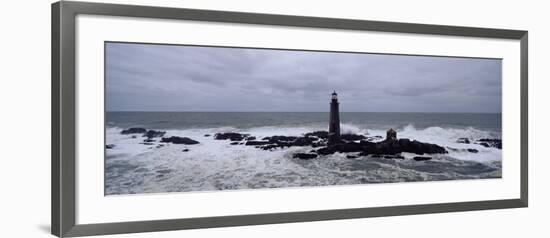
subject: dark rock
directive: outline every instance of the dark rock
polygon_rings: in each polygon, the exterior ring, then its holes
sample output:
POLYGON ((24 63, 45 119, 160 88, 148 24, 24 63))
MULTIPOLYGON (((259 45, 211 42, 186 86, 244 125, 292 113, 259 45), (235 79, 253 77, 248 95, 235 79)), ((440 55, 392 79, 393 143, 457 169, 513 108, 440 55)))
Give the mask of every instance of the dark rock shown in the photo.
POLYGON ((416 156, 412 158, 416 161, 425 161, 430 160, 433 158, 429 157, 420 156, 416 156))
POLYGON ((121 130, 121 134, 142 134, 147 132, 148 131, 144 128, 128 128, 130 129, 126 129, 122 131, 121 130))
POLYGON ((287 142, 296 140, 298 138, 295 136, 273 136, 269 137, 266 137, 261 140, 267 140, 271 142, 279 142, 283 141, 287 142))
POLYGON ((149 130, 142 136, 149 138, 149 139, 157 137, 161 137, 165 135, 166 132, 162 131, 149 130))
POLYGON ((252 136, 250 136, 246 138, 247 141, 256 140, 256 137, 252 136))
POLYGON ((138 137, 135 135, 134 135, 130 137, 134 139, 138 137))
POLYGON ((352 134, 343 134, 339 137, 343 140, 348 141, 356 141, 366 139, 366 137, 362 135, 352 134))
POLYGON ((314 131, 316 132, 312 132, 304 134, 304 136, 309 137, 313 137, 311 136, 317 137, 323 139, 327 139, 328 137, 328 131, 314 131))
POLYGON ((244 144, 247 146, 251 146, 266 145, 272 143, 268 141, 248 141, 244 144))
POLYGON ((317 139, 312 137, 299 137, 292 142, 292 146, 308 146, 312 145, 314 141, 317 141, 317 139))
POLYGON ((481 145, 485 147, 492 147, 487 143, 483 142, 478 144, 481 145))
POLYGON ((404 157, 400 155, 384 155, 383 157, 386 159, 404 159, 404 157))
POLYGON ((172 136, 173 137, 166 138, 162 138, 161 141, 162 142, 177 144, 184 144, 188 145, 199 144, 199 142, 186 137, 182 137, 172 136))
POLYGON ((183 149, 182 152, 188 152, 190 150, 186 148, 187 149, 183 149))
POLYGON ((212 135, 208 134, 205 134, 204 137, 210 137, 212 135))
POLYGON ((428 143, 424 143, 414 140, 415 141, 411 141, 408 139, 399 139, 398 142, 400 147, 402 148, 403 152, 408 152, 418 154, 425 154, 423 153, 432 154, 443 154, 448 153, 445 149, 445 148, 435 144, 428 143))
POLYGON ((469 144, 470 144, 470 140, 467 138, 458 138, 456 142, 458 143, 469 144))
POLYGON ((495 148, 502 149, 502 140, 500 139, 495 139, 485 138, 477 141, 478 143, 479 144, 485 147, 491 147, 495 148))
POLYGON ((317 153, 323 155, 333 154, 337 152, 341 152, 345 153, 352 152, 360 152, 364 151, 364 148, 362 144, 354 142, 347 142, 349 143, 345 143, 330 145, 326 147, 321 148, 317 150, 317 153))
POLYGON ((107 144, 106 147, 106 149, 112 149, 116 146, 113 144, 107 144))
POLYGON ((468 152, 473 153, 477 153, 480 152, 476 149, 467 149, 468 152))
POLYGON ((143 142, 149 143, 154 142, 156 141, 152 139, 145 139, 143 142))
POLYGON ((293 158, 296 158, 306 160, 316 158, 319 156, 317 154, 309 153, 297 153, 293 155, 293 158))
POLYGON ((240 143, 238 142, 231 142, 230 145, 238 145, 240 143))
POLYGON ((154 145, 154 143, 150 142, 144 142, 139 144, 148 145, 154 145))
POLYGON ((214 139, 219 140, 226 140, 228 139, 232 141, 240 141, 249 136, 249 134, 242 134, 233 132, 229 132, 227 133, 217 133, 214 135, 214 139))
POLYGON ((426 154, 447 153, 447 151, 442 147, 434 144, 418 142, 419 141, 411 141, 408 139, 400 139, 398 140, 387 140, 379 142, 371 142, 362 140, 358 143, 354 142, 350 142, 331 145, 318 149, 317 154, 326 155, 338 152, 346 153, 353 152, 361 152, 361 155, 377 154, 384 155, 395 155, 404 152, 408 152, 418 154, 428 153, 426 154))
POLYGON ((318 147, 324 146, 328 145, 324 142, 315 142, 310 145, 315 148, 318 147))
POLYGON ((346 158, 350 159, 354 159, 359 157, 356 155, 346 155, 346 158))

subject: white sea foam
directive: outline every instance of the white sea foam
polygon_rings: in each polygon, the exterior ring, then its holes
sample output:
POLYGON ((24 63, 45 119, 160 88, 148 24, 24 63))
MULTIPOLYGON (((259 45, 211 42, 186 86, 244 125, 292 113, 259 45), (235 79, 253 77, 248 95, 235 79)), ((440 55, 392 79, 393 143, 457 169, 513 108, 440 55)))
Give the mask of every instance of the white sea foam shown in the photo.
MULTIPOLYGON (((225 127, 221 128, 174 130, 166 130, 166 136, 185 136, 201 142, 195 145, 161 144, 147 145, 141 144, 145 138, 140 135, 120 135, 121 128, 107 128, 106 133, 107 144, 114 144, 115 148, 107 150, 107 194, 114 194, 157 192, 170 192, 231 189, 350 184, 366 182, 391 182, 423 180, 427 178, 437 180, 438 176, 447 176, 441 179, 464 178, 475 178, 476 175, 450 173, 443 175, 427 171, 418 171, 406 168, 415 162, 407 159, 397 164, 360 158, 353 160, 347 159, 345 154, 338 153, 319 159, 304 161, 292 158, 293 153, 310 151, 312 147, 294 147, 269 151, 265 151, 252 146, 232 145, 227 140, 214 140, 214 133, 231 131, 250 134, 260 139, 266 136, 279 135, 298 135, 327 128, 303 127, 262 127, 243 129, 225 127), (378 169, 377 173, 370 173, 368 169, 378 169), (398 170, 390 168, 398 166, 398 170), (205 138, 205 134, 212 135, 205 138), (183 152, 184 148, 190 151, 183 152)), ((408 138, 458 149, 440 158, 488 163, 501 160, 501 151, 495 148, 488 148, 475 144, 458 144, 456 140, 464 137, 473 140, 492 137, 491 133, 472 128, 458 129, 431 127, 424 129, 417 129, 411 125, 397 130, 399 138, 408 138), (478 149, 478 153, 460 151, 469 148, 478 149)), ((370 130, 350 124, 341 124, 342 133, 368 134, 370 136, 385 136, 385 130, 370 130)), ((404 155, 408 158, 414 155, 404 155)))

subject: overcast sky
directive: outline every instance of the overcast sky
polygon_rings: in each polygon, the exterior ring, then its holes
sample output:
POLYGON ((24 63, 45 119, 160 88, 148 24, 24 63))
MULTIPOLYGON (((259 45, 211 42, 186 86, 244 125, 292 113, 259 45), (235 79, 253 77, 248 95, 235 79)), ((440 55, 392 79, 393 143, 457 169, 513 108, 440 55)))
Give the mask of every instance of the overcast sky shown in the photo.
POLYGON ((368 111, 377 112, 501 112, 501 60, 440 57, 340 53, 207 47, 140 44, 106 43, 106 91, 107 111, 328 111, 330 95, 334 89, 339 94, 340 110, 360 112, 368 111))

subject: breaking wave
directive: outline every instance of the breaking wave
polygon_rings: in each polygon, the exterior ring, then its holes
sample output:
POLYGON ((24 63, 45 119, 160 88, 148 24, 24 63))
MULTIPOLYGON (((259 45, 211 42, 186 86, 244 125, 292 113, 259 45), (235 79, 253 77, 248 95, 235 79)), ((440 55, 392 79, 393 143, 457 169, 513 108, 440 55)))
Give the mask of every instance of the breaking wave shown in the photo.
MULTIPOLYGON (((260 150, 251 146, 235 146, 224 140, 213 140, 214 133, 231 131, 250 134, 260 139, 264 137, 276 135, 297 136, 309 132, 328 129, 323 127, 311 126, 281 127, 258 127, 243 129, 224 127, 200 129, 166 130, 165 137, 174 136, 185 136, 201 142, 195 145, 162 144, 157 142, 148 145, 142 144, 144 138, 140 135, 136 136, 119 134, 122 128, 110 127, 106 130, 106 144, 112 144, 116 147, 107 150, 106 167, 106 195, 138 193, 153 193, 264 188, 304 186, 345 185, 353 184, 481 178, 500 177, 501 165, 501 150, 494 148, 488 148, 475 144, 461 144, 456 142, 458 138, 467 138, 473 141, 484 138, 500 138, 500 134, 472 128, 454 128, 432 127, 417 129, 412 124, 401 128, 396 128, 399 138, 407 138, 457 149, 426 163, 421 163, 410 159, 413 155, 405 154, 406 160, 393 160, 361 157, 354 159, 347 159, 345 154, 338 153, 313 160, 304 161, 292 158, 293 153, 310 151, 312 147, 294 147, 269 151, 260 150), (477 149, 478 153, 465 152, 465 149, 477 149)), ((341 132, 385 137, 385 130, 370 129, 352 124, 341 124, 341 132)))

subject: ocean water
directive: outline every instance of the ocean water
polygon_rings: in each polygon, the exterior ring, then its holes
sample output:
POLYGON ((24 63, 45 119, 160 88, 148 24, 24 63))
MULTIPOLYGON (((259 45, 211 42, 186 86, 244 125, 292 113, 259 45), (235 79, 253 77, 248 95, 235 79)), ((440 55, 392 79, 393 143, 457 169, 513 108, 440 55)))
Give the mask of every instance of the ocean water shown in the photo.
POLYGON ((501 114, 469 113, 375 113, 341 112, 341 132, 384 137, 387 129, 394 128, 399 138, 407 138, 451 148, 460 149, 443 155, 434 155, 431 161, 412 161, 413 154, 403 153, 404 160, 377 158, 365 156, 349 160, 342 152, 310 160, 300 160, 291 157, 294 153, 311 151, 312 147, 295 147, 266 151, 251 146, 233 145, 227 140, 214 140, 213 135, 220 132, 232 132, 247 133, 258 138, 275 135, 298 136, 308 132, 328 129, 328 112, 108 112, 106 118, 106 144, 114 144, 115 148, 106 150, 105 173, 105 191, 107 195, 143 193, 155 193, 291 187, 302 186, 320 186, 465 179, 501 178, 501 149, 487 148, 477 144, 462 144, 455 142, 459 138, 468 138, 473 141, 484 138, 501 138, 501 114), (158 137, 152 146, 142 144, 144 137, 120 134, 122 129, 137 127, 166 131, 166 136, 183 136, 201 142, 195 145, 183 145, 160 143, 158 137), (479 153, 470 153, 463 149, 477 149, 479 153))

